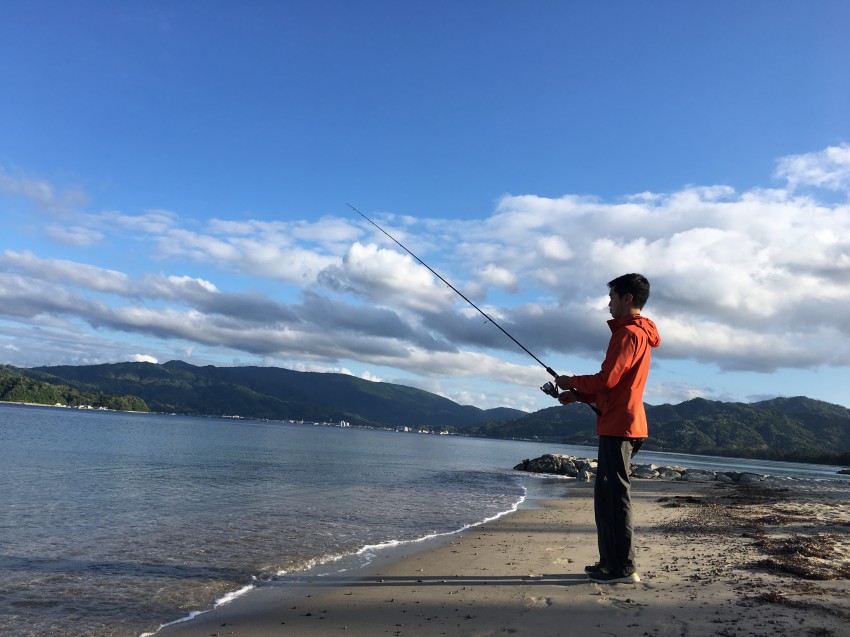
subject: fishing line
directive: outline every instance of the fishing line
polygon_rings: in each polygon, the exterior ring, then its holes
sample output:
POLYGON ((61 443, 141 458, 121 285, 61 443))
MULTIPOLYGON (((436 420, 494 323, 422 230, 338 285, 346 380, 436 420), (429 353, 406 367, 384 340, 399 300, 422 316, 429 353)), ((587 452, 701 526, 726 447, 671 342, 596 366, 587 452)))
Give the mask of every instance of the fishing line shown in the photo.
MULTIPOLYGON (((472 301, 442 276, 406 247, 375 222, 351 204, 347 204, 351 209, 380 231, 417 261, 462 298, 471 306, 537 362, 546 369, 549 374, 556 378, 560 375, 549 367, 507 331, 496 321, 481 309, 472 301)), ((558 397, 558 391, 553 383, 548 382, 540 389, 546 393, 556 398, 558 397)), ((600 411, 593 405, 586 403, 597 415, 601 415, 600 411)), ((576 390, 571 388, 570 391, 581 400, 581 394, 576 390)))

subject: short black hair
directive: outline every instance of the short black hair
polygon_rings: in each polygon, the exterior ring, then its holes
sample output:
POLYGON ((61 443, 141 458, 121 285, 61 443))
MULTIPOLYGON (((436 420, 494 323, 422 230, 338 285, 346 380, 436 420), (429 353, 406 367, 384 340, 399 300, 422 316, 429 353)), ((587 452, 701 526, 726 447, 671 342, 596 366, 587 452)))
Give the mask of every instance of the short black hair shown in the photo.
POLYGON ((621 297, 627 294, 631 293, 633 297, 633 306, 641 310, 649 298, 650 292, 650 283, 643 275, 635 273, 631 273, 620 276, 614 279, 607 284, 610 290, 614 291, 621 297))

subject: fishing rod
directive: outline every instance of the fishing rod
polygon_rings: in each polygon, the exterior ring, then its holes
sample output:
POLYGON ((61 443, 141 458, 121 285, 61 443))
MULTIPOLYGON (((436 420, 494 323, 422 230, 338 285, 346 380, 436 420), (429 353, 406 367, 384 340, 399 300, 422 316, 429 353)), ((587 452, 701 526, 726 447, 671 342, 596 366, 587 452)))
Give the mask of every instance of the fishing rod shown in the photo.
MULTIPOLYGON (((375 222, 351 204, 346 203, 351 209, 380 231, 411 256, 462 298, 471 306, 537 362, 551 375, 557 379, 559 374, 541 360, 509 333, 499 324, 442 276, 375 222)), ((548 382, 539 388, 545 393, 557 399, 559 395, 557 386, 553 382, 548 382)), ((588 405, 597 415, 601 416, 601 412, 594 406, 582 399, 582 395, 573 387, 568 390, 575 395, 580 401, 588 405)))

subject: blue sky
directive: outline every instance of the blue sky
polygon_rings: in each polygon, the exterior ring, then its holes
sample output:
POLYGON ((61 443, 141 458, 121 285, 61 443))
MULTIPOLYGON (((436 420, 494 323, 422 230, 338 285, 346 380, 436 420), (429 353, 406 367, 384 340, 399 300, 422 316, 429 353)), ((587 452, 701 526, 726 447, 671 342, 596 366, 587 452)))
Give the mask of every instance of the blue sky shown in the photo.
POLYGON ((848 406, 850 373, 850 76, 850 5, 844 2, 352 2, 28 2, 5 6, 0 35, 0 362, 21 366, 181 359, 197 364, 253 364, 345 373, 420 387, 466 404, 537 409, 553 403, 536 388, 548 379, 543 368, 345 205, 348 201, 370 216, 471 298, 548 365, 564 373, 595 373, 607 342, 606 282, 624 272, 641 271, 654 285, 645 314, 657 321, 662 337, 645 399, 650 403, 677 402, 696 396, 740 402, 800 394, 848 406))

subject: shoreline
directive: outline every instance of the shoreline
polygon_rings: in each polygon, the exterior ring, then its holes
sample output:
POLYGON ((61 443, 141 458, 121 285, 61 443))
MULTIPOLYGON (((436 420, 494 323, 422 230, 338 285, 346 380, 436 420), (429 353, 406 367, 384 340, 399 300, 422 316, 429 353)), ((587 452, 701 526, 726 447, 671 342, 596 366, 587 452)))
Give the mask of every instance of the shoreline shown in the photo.
MULTIPOLYGON (((305 586, 325 587, 328 582, 358 582, 378 575, 384 566, 439 548, 464 534, 493 523, 506 516, 512 515, 528 506, 529 498, 533 501, 542 499, 529 496, 530 489, 526 488, 524 494, 511 507, 492 516, 451 531, 435 532, 415 539, 383 542, 375 545, 367 545, 352 553, 322 560, 303 570, 281 573, 231 592, 214 601, 213 607, 188 611, 185 616, 161 625, 156 631, 143 633, 138 637, 150 637, 169 634, 166 630, 191 622, 196 618, 229 605, 236 601, 268 588, 276 589, 282 597, 305 586)), ((560 476, 538 476, 551 484, 561 484, 568 483, 560 476)))
POLYGON ((87 411, 103 411, 117 413, 152 414, 150 411, 146 412, 134 410, 118 410, 114 409, 88 406, 75 406, 56 404, 33 403, 16 401, 6 401, 0 400, 0 405, 10 405, 32 407, 43 407, 53 409, 61 409, 87 411))
POLYGON ((847 483, 765 482, 746 484, 636 480, 632 481, 640 584, 591 584, 582 569, 597 558, 591 483, 565 482, 562 498, 527 502, 515 512, 462 532, 434 546, 409 551, 406 556, 377 560, 368 573, 299 577, 263 585, 230 602, 188 620, 161 628, 157 636, 180 637, 296 635, 308 637, 344 632, 348 636, 513 635, 557 636, 569 633, 627 635, 843 634, 850 616, 844 605, 850 590, 850 498, 847 483), (808 553, 793 550, 794 546, 810 547, 808 553))
MULTIPOLYGON (((642 457, 656 455, 665 456, 669 455, 705 459, 705 465, 713 467, 726 461, 768 463, 783 466, 818 467, 834 470, 831 474, 823 475, 821 479, 830 479, 834 476, 850 475, 850 465, 791 458, 781 459, 764 458, 754 455, 726 456, 717 456, 670 450, 655 450, 643 448, 642 457)), ((62 405, 0 400, 0 405, 6 405, 87 411, 100 411, 158 416, 169 416, 191 418, 218 419, 231 419, 244 422, 265 422, 286 425, 322 426, 339 428, 338 424, 307 421, 278 420, 274 419, 222 415, 174 413, 149 411, 121 410, 62 405)), ((457 433, 453 433, 448 436, 475 439, 498 440, 512 442, 539 442, 533 440, 513 438, 483 438, 457 433)), ((395 431, 388 429, 354 425, 349 427, 354 429, 395 431)), ((566 447, 579 448, 583 445, 571 445, 564 443, 552 443, 566 447)), ((595 446, 586 447, 595 451, 595 446)))

